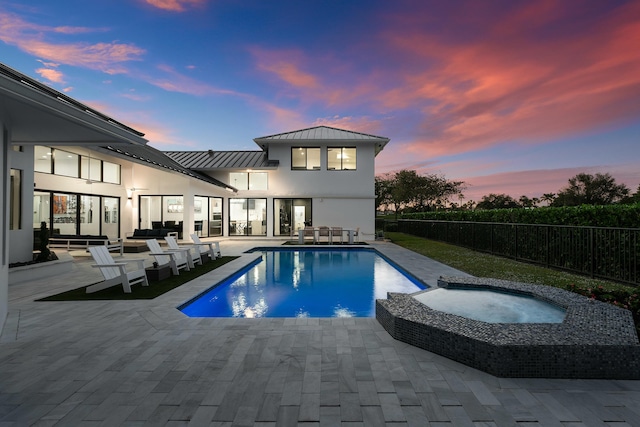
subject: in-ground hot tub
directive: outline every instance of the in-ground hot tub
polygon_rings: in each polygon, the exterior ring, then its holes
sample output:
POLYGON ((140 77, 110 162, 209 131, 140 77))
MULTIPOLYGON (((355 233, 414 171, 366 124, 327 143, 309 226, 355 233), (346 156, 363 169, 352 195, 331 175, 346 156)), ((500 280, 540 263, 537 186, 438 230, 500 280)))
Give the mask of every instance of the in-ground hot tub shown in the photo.
POLYGON ((567 311, 561 323, 488 323, 432 309, 410 294, 389 294, 386 300, 376 300, 376 318, 394 338, 501 377, 580 378, 640 379, 640 346, 631 314, 626 310, 557 288, 491 279, 442 277, 437 284, 442 288, 465 288, 488 289, 528 296, 561 307, 567 311))

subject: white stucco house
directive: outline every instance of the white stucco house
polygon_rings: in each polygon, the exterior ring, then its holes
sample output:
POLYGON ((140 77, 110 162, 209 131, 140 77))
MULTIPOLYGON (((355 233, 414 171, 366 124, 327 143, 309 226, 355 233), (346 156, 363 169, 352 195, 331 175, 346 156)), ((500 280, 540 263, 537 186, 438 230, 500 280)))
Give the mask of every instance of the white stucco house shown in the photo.
POLYGON ((203 237, 249 238, 272 237, 289 238, 306 225, 335 226, 359 230, 360 240, 372 240, 375 236, 374 164, 376 155, 390 142, 387 138, 323 126, 255 138, 256 151, 160 151, 147 145, 143 134, 0 63, 0 127, 2 131, 2 188, 3 210, 0 227, 1 264, 0 269, 0 330, 7 315, 9 264, 32 259, 34 235, 44 221, 54 234, 89 235, 127 238, 135 229, 173 228, 186 238, 194 232, 203 237))

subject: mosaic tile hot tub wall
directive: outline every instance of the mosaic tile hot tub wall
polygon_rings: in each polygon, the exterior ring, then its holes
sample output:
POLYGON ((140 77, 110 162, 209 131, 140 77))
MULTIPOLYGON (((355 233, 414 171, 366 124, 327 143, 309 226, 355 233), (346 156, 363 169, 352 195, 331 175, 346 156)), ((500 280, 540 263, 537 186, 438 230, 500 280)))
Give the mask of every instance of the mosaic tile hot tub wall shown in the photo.
POLYGON ((553 287, 511 282, 491 279, 442 277, 437 284, 441 287, 469 287, 486 288, 529 295, 566 308, 567 314, 563 323, 551 324, 516 323, 510 324, 486 323, 434 310, 406 294, 389 294, 387 300, 376 300, 376 318, 394 338, 500 377, 623 379, 640 379, 640 346, 631 314, 626 310, 553 287))

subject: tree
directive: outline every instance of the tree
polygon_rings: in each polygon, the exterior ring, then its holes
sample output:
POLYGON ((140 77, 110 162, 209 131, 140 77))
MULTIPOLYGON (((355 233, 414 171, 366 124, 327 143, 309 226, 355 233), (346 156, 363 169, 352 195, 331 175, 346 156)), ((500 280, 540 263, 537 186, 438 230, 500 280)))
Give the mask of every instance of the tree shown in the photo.
POLYGON ((554 193, 544 193, 541 198, 540 200, 544 202, 547 202, 547 205, 551 205, 553 202, 556 196, 556 194, 554 193))
POLYGON ((383 206, 386 210, 393 202, 392 193, 391 193, 393 185, 393 177, 389 174, 383 174, 385 175, 375 177, 375 193, 376 199, 375 198, 376 211, 383 206))
POLYGON ((393 206, 397 216, 400 211, 410 208, 416 211, 423 211, 435 209, 446 206, 453 196, 461 195, 464 188, 464 181, 449 181, 444 176, 434 174, 420 175, 414 170, 402 170, 392 174, 388 174, 377 177, 375 181, 376 191, 376 206, 393 206))
POLYGON ((527 196, 523 195, 519 198, 519 202, 522 207, 528 208, 532 208, 537 206, 537 205, 540 201, 540 199, 535 197, 533 198, 528 198, 527 196))
POLYGON ((481 201, 476 205, 476 209, 493 209, 516 208, 521 207, 519 203, 510 196, 505 194, 495 194, 491 193, 491 194, 483 196, 481 201))
POLYGON ((585 204, 594 205, 606 205, 618 202, 628 196, 630 192, 629 188, 623 184, 616 184, 615 179, 608 173, 603 174, 597 173, 593 175, 585 173, 580 173, 568 180, 569 185, 558 192, 557 196, 553 201, 552 206, 577 206, 585 204))

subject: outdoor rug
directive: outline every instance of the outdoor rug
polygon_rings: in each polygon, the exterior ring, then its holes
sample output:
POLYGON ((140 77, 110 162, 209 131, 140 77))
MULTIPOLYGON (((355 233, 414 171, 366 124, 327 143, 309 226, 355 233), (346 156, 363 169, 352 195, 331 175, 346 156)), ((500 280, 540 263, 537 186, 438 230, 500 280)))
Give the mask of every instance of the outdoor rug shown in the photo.
POLYGON ((236 256, 224 256, 217 259, 196 267, 188 271, 181 271, 179 275, 170 277, 160 281, 150 281, 149 286, 133 285, 131 293, 124 293, 121 285, 116 285, 97 292, 86 294, 86 286, 36 300, 37 301, 72 301, 95 300, 128 300, 151 299, 155 298, 227 263, 239 257, 236 256))

